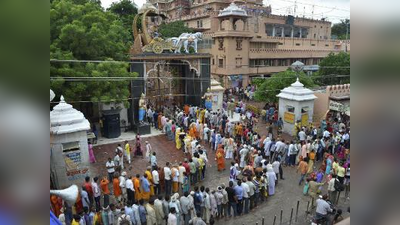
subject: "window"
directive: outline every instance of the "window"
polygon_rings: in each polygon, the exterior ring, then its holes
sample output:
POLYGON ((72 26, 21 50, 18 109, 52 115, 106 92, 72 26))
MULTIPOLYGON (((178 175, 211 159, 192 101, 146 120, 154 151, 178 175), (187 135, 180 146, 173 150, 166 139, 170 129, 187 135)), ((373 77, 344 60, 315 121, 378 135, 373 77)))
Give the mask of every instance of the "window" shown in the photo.
POLYGON ((307 106, 306 106, 301 109, 301 113, 307 113, 309 111, 309 107, 307 106))
POLYGON ((286 107, 286 111, 292 113, 296 112, 295 111, 295 107, 287 105, 286 107))
POLYGON ((314 39, 316 39, 316 34, 314 34, 314 39))
POLYGON ((215 65, 215 59, 213 57, 212 61, 212 65, 215 65))
POLYGON ((242 66, 242 58, 236 58, 236 67, 239 68, 242 66))
POLYGON ((77 151, 81 149, 80 148, 79 142, 71 142, 67 143, 64 143, 62 144, 63 152, 77 151))
POLYGON ((329 44, 325 44, 326 47, 329 47, 329 44))
POLYGON ((242 40, 241 39, 237 39, 236 42, 236 48, 237 50, 241 50, 242 48, 242 40))
POLYGON ((296 43, 296 46, 300 46, 300 43, 296 43))
POLYGON ((219 48, 217 49, 222 50, 224 49, 223 41, 224 42, 223 38, 220 38, 218 39, 219 43, 219 48))
POLYGON ((280 41, 278 45, 283 45, 282 41, 281 43, 280 41))
POLYGON ((218 62, 218 66, 219 68, 223 68, 223 62, 224 64, 223 59, 219 59, 218 62))
POLYGON ((311 44, 311 46, 315 46, 315 44, 311 44))

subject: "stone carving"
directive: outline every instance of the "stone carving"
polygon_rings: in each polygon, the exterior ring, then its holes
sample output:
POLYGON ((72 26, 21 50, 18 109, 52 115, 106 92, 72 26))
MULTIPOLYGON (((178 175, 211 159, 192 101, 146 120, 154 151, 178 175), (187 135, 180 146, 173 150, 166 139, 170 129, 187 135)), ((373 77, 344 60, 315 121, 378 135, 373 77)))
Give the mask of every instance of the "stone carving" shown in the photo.
POLYGON ((167 39, 167 43, 168 41, 172 42, 175 48, 175 53, 181 53, 181 49, 183 45, 184 49, 185 53, 189 53, 189 48, 187 47, 192 46, 194 49, 195 53, 197 53, 197 42, 202 39, 203 34, 201 32, 197 32, 195 33, 182 33, 179 37, 175 37, 167 39))

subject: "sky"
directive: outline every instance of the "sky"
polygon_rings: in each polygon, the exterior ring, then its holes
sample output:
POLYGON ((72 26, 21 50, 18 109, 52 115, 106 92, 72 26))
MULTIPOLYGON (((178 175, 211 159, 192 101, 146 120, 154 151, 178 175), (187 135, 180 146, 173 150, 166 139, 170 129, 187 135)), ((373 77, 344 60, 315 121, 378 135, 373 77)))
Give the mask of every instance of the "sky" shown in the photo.
MULTIPOLYGON (((281 15, 294 14, 295 5, 297 5, 296 12, 296 16, 302 17, 303 15, 308 18, 320 19, 324 17, 325 18, 333 23, 336 23, 343 19, 350 18, 350 0, 285 0, 264 0, 264 5, 271 5, 273 14, 281 15), (314 4, 314 10, 312 9, 314 4), (294 3, 297 2, 297 4, 294 3)), ((120 0, 101 0, 103 8, 108 8, 112 2, 117 2, 120 0)), ((145 0, 133 0, 139 8, 147 1, 145 0)))

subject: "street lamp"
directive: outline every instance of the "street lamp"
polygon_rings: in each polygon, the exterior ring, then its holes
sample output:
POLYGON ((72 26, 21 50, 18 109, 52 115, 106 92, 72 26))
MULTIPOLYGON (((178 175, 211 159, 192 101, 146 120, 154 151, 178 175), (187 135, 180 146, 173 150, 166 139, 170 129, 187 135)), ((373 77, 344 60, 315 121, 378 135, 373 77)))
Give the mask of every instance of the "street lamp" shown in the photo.
POLYGON ((291 65, 291 69, 296 72, 297 81, 299 78, 299 74, 302 70, 303 72, 304 67, 304 63, 300 62, 301 61, 297 61, 295 62, 291 65))

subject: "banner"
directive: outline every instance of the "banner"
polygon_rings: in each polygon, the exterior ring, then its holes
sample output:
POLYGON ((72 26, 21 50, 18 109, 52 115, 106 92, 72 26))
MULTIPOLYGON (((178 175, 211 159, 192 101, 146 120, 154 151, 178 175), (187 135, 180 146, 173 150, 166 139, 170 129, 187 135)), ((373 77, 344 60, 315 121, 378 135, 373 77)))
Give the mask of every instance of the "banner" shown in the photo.
POLYGON ((302 126, 308 127, 307 126, 309 125, 308 118, 309 120, 308 114, 309 113, 305 114, 302 114, 301 121, 302 126))
POLYGON ((295 115, 294 113, 286 112, 284 114, 284 121, 288 123, 294 124, 295 122, 295 115))
POLYGON ((334 101, 331 100, 329 103, 329 109, 332 110, 348 114, 350 114, 350 109, 349 105, 344 105, 338 102, 334 101))
POLYGON ((84 179, 87 174, 89 169, 87 167, 83 168, 82 169, 81 162, 82 164, 81 157, 81 152, 79 149, 78 151, 74 151, 68 152, 63 154, 65 163, 66 173, 68 180, 72 181, 75 180, 84 179))

